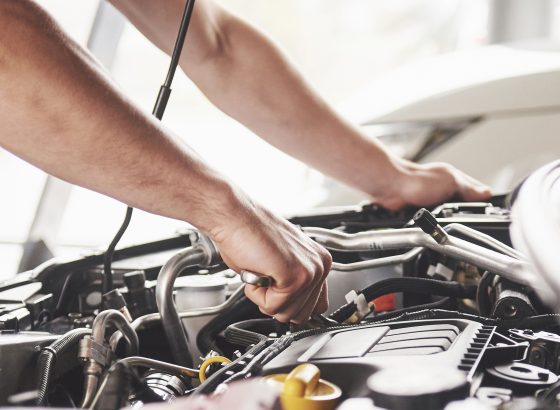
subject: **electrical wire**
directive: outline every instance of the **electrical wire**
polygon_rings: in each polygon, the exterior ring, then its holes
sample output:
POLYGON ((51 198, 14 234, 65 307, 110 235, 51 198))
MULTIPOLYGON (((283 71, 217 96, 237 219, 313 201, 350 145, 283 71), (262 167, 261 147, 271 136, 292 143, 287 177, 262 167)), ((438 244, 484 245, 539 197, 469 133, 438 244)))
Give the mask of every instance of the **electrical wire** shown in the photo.
POLYGON ((132 217, 133 209, 132 207, 128 206, 126 210, 125 217, 119 229, 110 244, 105 253, 104 258, 104 266, 103 287, 102 291, 104 295, 109 292, 113 289, 112 263, 114 252, 118 243, 121 239, 129 225, 132 217))
MULTIPOLYGON (((473 285, 466 285, 456 282, 448 282, 431 279, 408 277, 401 277, 397 278, 391 278, 379 281, 361 290, 359 294, 363 295, 366 301, 371 301, 381 296, 391 293, 416 293, 443 296, 449 296, 462 299, 475 299, 477 287, 473 285)), ((351 301, 338 309, 328 317, 338 322, 342 322, 346 320, 356 311, 357 307, 355 302, 351 301)))
MULTIPOLYGON (((162 120, 171 92, 171 87, 179 62, 190 23, 194 7, 195 0, 187 0, 183 14, 177 37, 171 57, 169 69, 164 83, 160 88, 152 113, 158 120, 162 120)), ((124 234, 130 223, 133 211, 132 207, 128 206, 126 212, 125 217, 117 233, 111 242, 105 253, 104 260, 104 272, 102 289, 104 294, 112 290, 113 286, 112 268, 111 267, 115 250, 118 243, 124 234)))

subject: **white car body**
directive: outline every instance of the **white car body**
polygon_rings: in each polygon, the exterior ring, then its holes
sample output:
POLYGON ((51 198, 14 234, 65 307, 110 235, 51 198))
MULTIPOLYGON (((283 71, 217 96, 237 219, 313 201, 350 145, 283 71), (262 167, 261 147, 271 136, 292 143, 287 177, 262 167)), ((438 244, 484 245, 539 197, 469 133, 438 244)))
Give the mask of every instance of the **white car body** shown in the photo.
MULTIPOLYGON (((560 53, 556 51, 517 48, 512 46, 494 45, 444 55, 411 65, 367 86, 341 107, 341 111, 354 122, 370 127, 382 124, 391 127, 398 126, 413 133, 416 128, 418 133, 434 124, 450 124, 463 121, 475 121, 460 132, 422 157, 419 162, 443 161, 448 162, 489 185, 497 192, 509 191, 521 180, 538 167, 560 157, 560 53)), ((355 194, 342 193, 338 186, 323 205, 349 204, 359 198, 355 194)), ((377 130, 373 133, 387 143, 382 131, 377 130)), ((408 138, 405 143, 414 144, 414 138, 408 138)))

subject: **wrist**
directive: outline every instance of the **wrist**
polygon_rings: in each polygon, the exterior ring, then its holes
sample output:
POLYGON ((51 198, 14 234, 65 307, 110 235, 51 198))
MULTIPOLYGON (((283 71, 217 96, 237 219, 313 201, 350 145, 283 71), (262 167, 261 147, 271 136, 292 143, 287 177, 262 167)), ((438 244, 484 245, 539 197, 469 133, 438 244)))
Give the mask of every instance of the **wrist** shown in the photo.
POLYGON ((407 189, 406 187, 414 177, 416 171, 414 164, 396 157, 387 156, 385 165, 376 169, 375 176, 371 178, 372 184, 367 192, 373 199, 378 204, 389 209, 398 209, 405 205, 403 198, 404 191, 407 189))
POLYGON ((206 209, 200 223, 195 225, 209 236, 213 241, 219 244, 238 227, 245 225, 251 220, 256 211, 256 206, 253 202, 240 188, 225 180, 219 180, 213 187, 210 194, 207 203, 206 209))

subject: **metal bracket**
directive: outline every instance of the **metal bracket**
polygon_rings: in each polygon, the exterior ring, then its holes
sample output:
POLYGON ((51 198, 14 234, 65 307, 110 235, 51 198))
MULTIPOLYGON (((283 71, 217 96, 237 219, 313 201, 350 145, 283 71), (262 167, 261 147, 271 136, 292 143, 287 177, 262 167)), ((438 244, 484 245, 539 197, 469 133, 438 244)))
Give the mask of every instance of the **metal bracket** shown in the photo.
POLYGON ((78 357, 84 361, 90 360, 94 361, 103 367, 107 367, 114 359, 114 354, 110 348, 97 342, 90 336, 86 336, 81 340, 79 344, 78 357))
POLYGON ((222 260, 217 247, 211 239, 207 236, 197 231, 193 231, 189 234, 189 238, 194 249, 195 248, 199 248, 203 250, 207 260, 202 262, 200 266, 208 267, 213 266, 219 264, 222 260))

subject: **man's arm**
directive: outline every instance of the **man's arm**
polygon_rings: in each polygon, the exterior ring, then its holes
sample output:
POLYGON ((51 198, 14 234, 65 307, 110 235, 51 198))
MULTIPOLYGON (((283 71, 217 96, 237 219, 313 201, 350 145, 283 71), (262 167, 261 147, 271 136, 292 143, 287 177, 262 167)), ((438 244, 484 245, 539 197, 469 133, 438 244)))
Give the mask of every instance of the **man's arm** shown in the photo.
MULTIPOLYGON (((197 0, 181 64, 188 75, 215 105, 276 147, 325 173, 370 195, 379 203, 395 209, 406 204, 425 205, 432 204, 458 193, 466 199, 477 200, 489 196, 488 188, 446 164, 417 165, 393 157, 377 142, 368 138, 330 108, 320 96, 312 89, 271 41, 244 21, 228 12, 211 0, 197 0)), ((185 0, 167 0, 163 3, 149 0, 111 0, 146 35, 160 48, 169 53, 173 45, 185 0)))
POLYGON ((51 18, 31 0, 2 0, 0 7, 0 145, 33 164, 58 177, 116 198, 133 206, 158 214, 190 222, 208 234, 217 242, 224 260, 231 266, 273 276, 275 283, 270 290, 254 290, 250 297, 267 313, 276 314, 279 320, 304 321, 314 311, 326 311, 326 290, 323 283, 330 266, 330 254, 288 223, 254 203, 242 192, 206 164, 160 124, 134 107, 114 86, 93 58, 64 34, 51 18))

